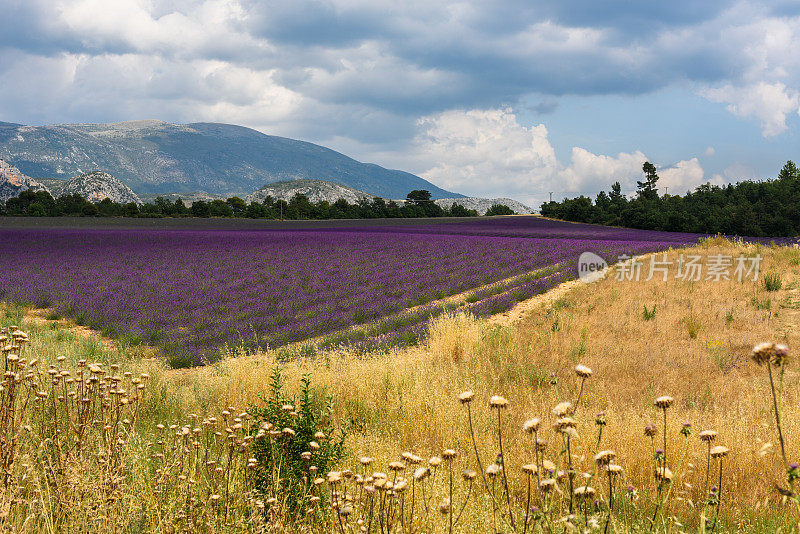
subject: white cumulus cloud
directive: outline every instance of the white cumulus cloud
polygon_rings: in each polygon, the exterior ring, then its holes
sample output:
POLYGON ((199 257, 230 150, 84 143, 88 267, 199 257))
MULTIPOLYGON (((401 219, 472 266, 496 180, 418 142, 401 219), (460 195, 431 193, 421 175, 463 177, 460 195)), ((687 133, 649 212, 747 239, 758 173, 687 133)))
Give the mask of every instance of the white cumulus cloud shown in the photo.
MULTIPOLYGON (((469 195, 487 197, 512 196, 536 208, 554 192, 556 198, 582 194, 593 195, 618 180, 626 192, 635 190, 637 180, 642 179, 642 164, 649 159, 642 151, 612 155, 595 154, 581 147, 573 147, 570 161, 566 164, 558 161, 544 124, 527 127, 519 123, 515 114, 510 108, 494 109, 452 110, 424 117, 418 123, 417 145, 412 157, 422 176, 443 187, 469 195)), ((659 169, 660 187, 668 187, 675 193, 691 190, 705 181, 705 172, 696 157, 659 169)))
POLYGON ((786 120, 788 115, 800 109, 800 92, 789 88, 782 82, 769 83, 761 82, 737 88, 729 84, 718 88, 708 89, 701 92, 705 97, 714 102, 729 104, 725 107, 734 115, 745 118, 755 118, 760 122, 763 136, 768 137, 776 136, 787 130, 786 120))

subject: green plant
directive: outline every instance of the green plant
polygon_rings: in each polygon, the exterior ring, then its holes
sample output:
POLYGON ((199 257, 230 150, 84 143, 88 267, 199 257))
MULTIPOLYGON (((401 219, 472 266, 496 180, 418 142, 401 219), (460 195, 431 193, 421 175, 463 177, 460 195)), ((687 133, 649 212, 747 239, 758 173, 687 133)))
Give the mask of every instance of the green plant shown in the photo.
POLYGON ((252 450, 257 466, 253 482, 255 491, 265 499, 280 497, 289 511, 297 511, 306 506, 313 495, 315 475, 327 473, 342 456, 344 449, 345 432, 335 427, 331 420, 332 400, 329 396, 322 399, 313 398, 311 392, 311 376, 305 375, 301 378, 299 398, 291 397, 285 394, 280 367, 275 367, 271 375, 268 398, 263 399, 263 406, 253 406, 248 410, 254 421, 250 430, 251 436, 262 435, 265 439, 254 440, 252 450))
POLYGON ((698 318, 693 315, 690 315, 682 320, 688 334, 691 339, 696 339, 698 334, 702 327, 702 324, 698 318))
POLYGON ((652 310, 648 309, 647 305, 644 305, 644 309, 642 315, 644 320, 647 321, 654 319, 656 315, 656 305, 654 304, 652 308, 652 310))
POLYGON ((771 311, 771 298, 760 299, 756 297, 752 297, 751 302, 755 308, 755 309, 760 310, 771 311))
POLYGON ((762 280, 762 284, 767 291, 776 291, 782 289, 782 280, 779 274, 774 272, 769 272, 764 275, 762 280))

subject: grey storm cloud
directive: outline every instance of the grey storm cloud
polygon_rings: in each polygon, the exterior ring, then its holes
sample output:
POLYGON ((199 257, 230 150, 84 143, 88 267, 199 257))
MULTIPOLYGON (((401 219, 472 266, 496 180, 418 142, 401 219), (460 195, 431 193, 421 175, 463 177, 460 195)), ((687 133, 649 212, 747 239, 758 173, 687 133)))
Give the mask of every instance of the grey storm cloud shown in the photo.
MULTIPOLYGON (((531 110, 540 115, 554 112, 562 95, 639 95, 679 86, 725 106, 735 116, 760 121, 765 136, 778 135, 787 129, 787 118, 798 110, 800 61, 794 52, 800 47, 800 10, 793 1, 722 0, 658 2, 572 0, 390 1, 382 0, 114 0, 0 0, 2 35, 0 51, 0 119, 26 123, 122 120, 155 117, 176 122, 215 121, 239 123, 281 135, 295 136, 345 147, 374 147, 359 153, 381 153, 393 146, 410 146, 421 125, 442 125, 427 118, 453 110, 488 110, 520 106, 533 94, 542 102, 531 110)), ((496 126, 504 120, 491 114, 471 116, 468 124, 509 133, 521 125, 496 126)), ((446 115, 447 127, 458 128, 464 120, 446 115)), ((449 147, 459 136, 447 129, 449 147)))

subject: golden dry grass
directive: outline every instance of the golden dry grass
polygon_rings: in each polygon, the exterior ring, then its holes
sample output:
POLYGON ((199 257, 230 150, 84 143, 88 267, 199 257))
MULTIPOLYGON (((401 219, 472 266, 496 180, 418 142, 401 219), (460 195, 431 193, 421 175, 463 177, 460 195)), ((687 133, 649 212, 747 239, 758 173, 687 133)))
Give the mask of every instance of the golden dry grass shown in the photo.
MULTIPOLYGON (((578 408, 580 440, 574 446, 580 469, 592 471, 591 460, 596 448, 595 413, 605 411, 607 422, 600 447, 614 449, 625 472, 621 487, 632 484, 643 497, 654 494, 652 445, 642 430, 650 421, 660 426, 656 444, 662 443, 661 420, 652 400, 663 394, 676 398, 668 413, 669 466, 674 470, 685 442, 679 431, 684 420, 692 423, 695 433, 685 441, 687 454, 675 486, 670 513, 684 521, 697 516, 705 479, 705 449, 695 434, 705 428, 720 432, 716 442, 732 448, 725 465, 723 514, 729 529, 768 531, 783 520, 797 524, 775 491, 774 484, 787 485, 777 454, 777 442, 766 373, 748 359, 753 345, 766 339, 798 347, 800 250, 736 244, 714 239, 692 250, 669 251, 673 260, 679 254, 763 255, 761 272, 779 272, 784 288, 767 292, 760 282, 616 281, 612 275, 594 284, 577 286, 555 302, 547 301, 516 323, 507 327, 462 316, 444 318, 434 325, 426 345, 409 350, 373 355, 329 354, 315 360, 299 359, 281 363, 289 386, 296 386, 302 373, 312 373, 316 390, 334 397, 335 419, 349 429, 348 450, 354 459, 365 453, 384 466, 407 450, 428 457, 450 447, 458 452, 458 467, 475 466, 464 408, 456 399, 461 391, 474 390, 473 414, 477 441, 485 467, 498 452, 494 416, 486 406, 490 395, 501 394, 511 402, 504 416, 506 459, 513 490, 519 497, 525 491, 520 466, 533 460, 530 437, 521 432, 523 421, 533 416, 542 416, 551 454, 557 455, 561 440, 550 429, 552 407, 563 400, 575 401, 579 383, 572 370, 580 362, 594 369, 578 408), (646 321, 642 311, 655 307, 655 317, 646 321)), ((229 405, 240 407, 259 403, 279 354, 269 353, 253 358, 233 358, 200 369, 169 371, 127 355, 129 368, 145 368, 152 376, 153 397, 142 417, 148 422, 176 420, 188 413, 218 413, 229 405)), ((797 365, 790 363, 784 377, 783 418, 790 460, 800 459, 800 413, 797 365)), ((477 511, 472 521, 488 520, 477 511)))
MULTIPOLYGON (((652 487, 652 448, 642 431, 648 422, 661 423, 652 400, 667 393, 677 400, 670 411, 669 448, 674 463, 681 446, 680 423, 690 421, 696 431, 713 428, 720 433, 717 442, 729 445, 732 450, 725 472, 737 517, 776 502, 775 481, 785 482, 772 453, 758 456, 766 442, 777 448, 766 373, 748 360, 751 347, 763 339, 799 346, 797 297, 799 250, 751 246, 718 241, 690 251, 703 255, 762 254, 761 272, 780 272, 784 289, 768 293, 759 282, 616 281, 612 275, 592 285, 578 286, 557 302, 534 311, 517 324, 505 329, 461 316, 437 322, 426 345, 414 350, 371 357, 331 357, 318 361, 300 360, 284 364, 288 377, 312 372, 316 385, 336 398, 336 416, 356 428, 349 442, 353 454, 368 453, 384 460, 396 458, 405 449, 428 455, 453 446, 464 458, 470 451, 464 411, 457 401, 458 393, 471 388, 484 403, 494 393, 510 398, 508 458, 518 466, 531 459, 529 442, 520 430, 524 420, 534 415, 551 419, 550 410, 560 400, 575 400, 577 383, 571 371, 578 361, 594 369, 579 410, 586 417, 583 457, 590 457, 594 414, 605 410, 608 422, 601 447, 615 449, 626 470, 626 481, 645 491, 652 487), (653 320, 643 319, 643 307, 657 308, 653 320), (756 302, 770 300, 770 310, 758 309, 756 302), (556 373, 558 385, 551 385, 551 373, 556 373)), ((274 361, 266 354, 262 359, 230 360, 208 368, 168 373, 165 378, 185 409, 256 402, 274 361)), ((797 368, 791 365, 785 374, 785 429, 791 457, 797 458, 800 445, 797 368)), ((704 450, 696 436, 690 439, 687 462, 697 467, 681 481, 692 486, 686 497, 698 503, 705 474, 704 450)), ((486 459, 497 452, 488 409, 476 409, 479 445, 486 459)), ((670 258, 689 251, 670 251, 670 258)))

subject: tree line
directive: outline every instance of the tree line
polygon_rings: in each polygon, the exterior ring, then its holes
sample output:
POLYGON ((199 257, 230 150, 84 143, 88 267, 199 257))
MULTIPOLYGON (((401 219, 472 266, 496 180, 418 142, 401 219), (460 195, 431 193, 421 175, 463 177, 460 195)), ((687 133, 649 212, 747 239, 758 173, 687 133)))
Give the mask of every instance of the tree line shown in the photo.
MULTIPOLYGON (((425 190, 415 190, 409 193, 405 202, 387 201, 378 197, 372 199, 364 198, 352 204, 343 198, 331 203, 327 201, 311 202, 306 195, 297 193, 288 201, 267 196, 263 202, 247 202, 237 196, 209 201, 195 201, 188 207, 180 198, 174 201, 158 196, 151 202, 140 205, 133 202, 121 204, 107 198, 95 204, 78 194, 65 195, 54 199, 49 192, 27 190, 0 204, 0 216, 56 217, 61 216, 84 217, 142 217, 149 218, 172 217, 231 217, 261 219, 352 219, 442 217, 477 217, 477 211, 454 202, 450 207, 441 207, 432 200, 430 192, 425 190)), ((507 206, 498 204, 491 207, 487 215, 505 215, 515 213, 507 206)))
POLYGON ((622 193, 619 181, 612 184, 610 192, 601 191, 594 199, 584 196, 543 203, 541 207, 541 215, 563 220, 653 230, 763 237, 794 237, 800 235, 800 172, 792 161, 787 161, 775 179, 760 181, 749 180, 723 186, 704 184, 683 196, 658 194, 657 183, 659 179, 655 166, 649 162, 643 164, 644 179, 637 182, 637 191, 631 199, 622 193))

